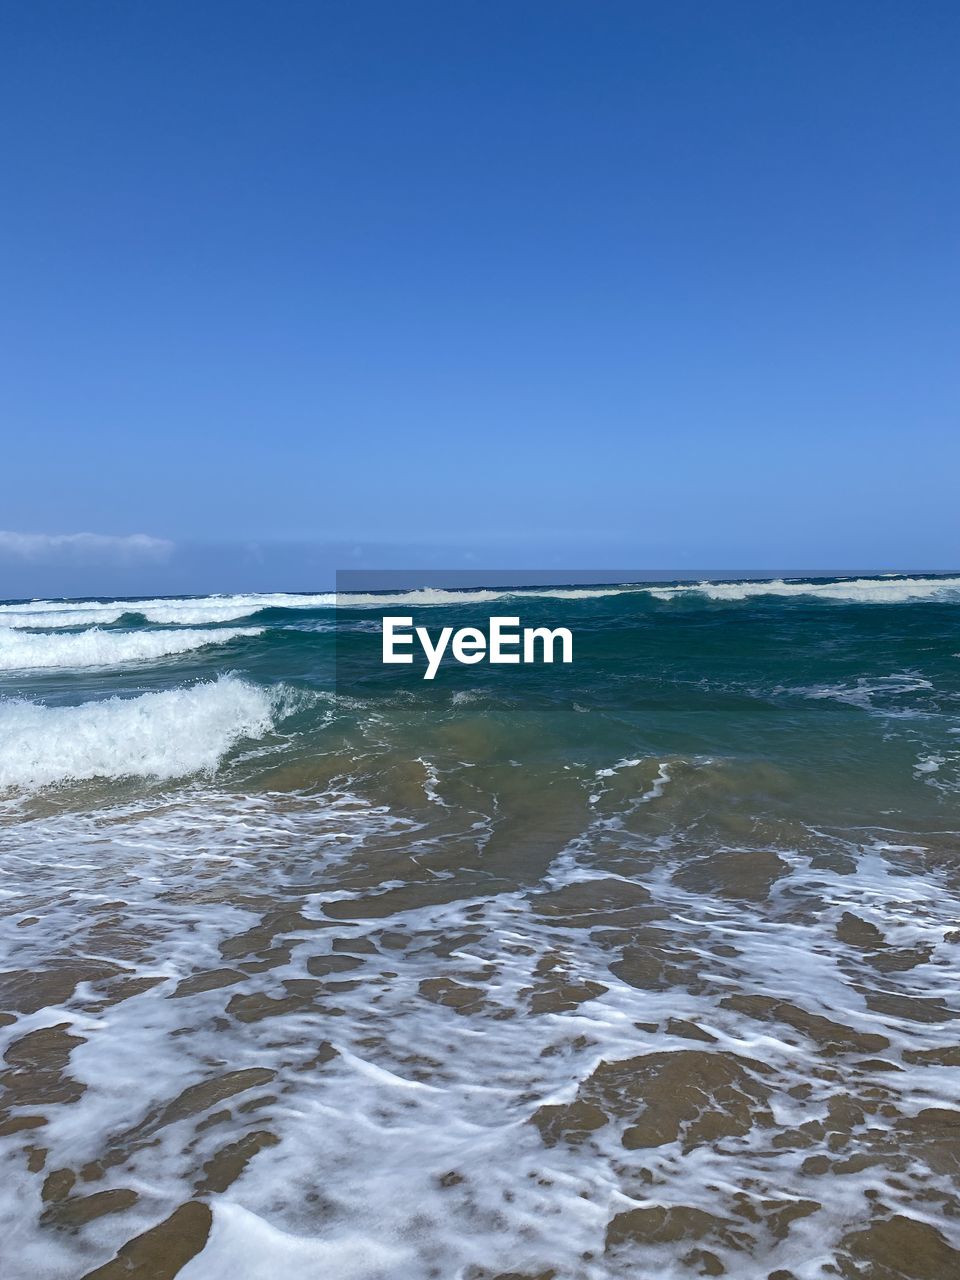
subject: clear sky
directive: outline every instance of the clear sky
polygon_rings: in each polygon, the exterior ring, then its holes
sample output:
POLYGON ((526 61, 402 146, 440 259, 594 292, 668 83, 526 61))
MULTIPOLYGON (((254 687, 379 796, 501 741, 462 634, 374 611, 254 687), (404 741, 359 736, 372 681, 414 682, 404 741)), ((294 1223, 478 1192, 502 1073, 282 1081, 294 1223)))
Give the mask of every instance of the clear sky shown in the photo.
POLYGON ((960 5, 950 2, 594 0, 334 0, 3 0, 0 4, 0 421, 3 431, 0 528, 33 540, 0 535, 0 592, 310 588, 337 562, 512 565, 956 567, 960 560, 960 424, 958 418, 960 5))

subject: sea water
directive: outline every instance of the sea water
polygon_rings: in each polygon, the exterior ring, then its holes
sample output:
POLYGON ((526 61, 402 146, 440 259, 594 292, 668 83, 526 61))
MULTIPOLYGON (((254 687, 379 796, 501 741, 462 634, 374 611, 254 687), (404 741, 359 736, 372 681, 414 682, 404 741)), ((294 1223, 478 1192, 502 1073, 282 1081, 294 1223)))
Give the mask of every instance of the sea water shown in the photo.
POLYGON ((0 605, 0 1236, 5 1278, 119 1276, 159 1258, 188 1280, 291 1276, 329 1280, 491 1280, 495 1277, 796 1277, 960 1274, 960 1026, 960 578, 889 577, 466 591, 11 602, 0 605), (383 613, 410 615, 423 627, 484 627, 493 613, 572 632, 575 660, 550 667, 441 664, 434 681, 400 680, 369 660, 383 613))

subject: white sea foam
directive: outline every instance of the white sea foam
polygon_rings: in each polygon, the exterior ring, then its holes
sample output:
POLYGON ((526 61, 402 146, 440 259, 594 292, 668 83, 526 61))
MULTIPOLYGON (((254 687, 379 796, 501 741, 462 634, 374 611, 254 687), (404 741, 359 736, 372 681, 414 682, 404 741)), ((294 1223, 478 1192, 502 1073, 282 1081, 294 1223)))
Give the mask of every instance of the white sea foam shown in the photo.
POLYGON ((277 1274, 277 1260, 283 1259, 283 1269, 296 1276, 327 1276, 334 1280, 371 1280, 380 1277, 408 1274, 417 1266, 414 1244, 390 1245, 371 1239, 360 1232, 346 1233, 335 1239, 299 1236, 276 1228, 263 1218, 235 1203, 224 1201, 218 1203, 209 1241, 202 1254, 195 1257, 180 1272, 181 1280, 231 1280, 240 1275, 247 1280, 273 1280, 277 1274))
POLYGON ((229 674, 211 682, 128 698, 117 697, 65 707, 50 707, 20 699, 0 701, 0 788, 34 789, 63 782, 102 778, 147 777, 169 779, 214 769, 228 750, 242 739, 259 738, 271 729, 277 696, 229 674))
POLYGON ((92 629, 75 633, 36 633, 0 628, 0 670, 77 668, 137 663, 188 652, 212 645, 226 644, 234 639, 261 635, 263 628, 230 628, 218 630, 185 629, 169 631, 147 631, 115 632, 92 629))
POLYGON ((925 714, 914 707, 904 706, 892 700, 916 693, 923 694, 933 690, 933 684, 916 672, 899 672, 887 676, 861 677, 852 683, 794 687, 779 687, 776 692, 788 693, 814 700, 830 700, 858 707, 866 711, 875 712, 891 718, 914 718, 925 714))
POLYGON ((960 577, 905 578, 886 577, 851 579, 833 582, 808 582, 778 579, 762 581, 702 582, 646 589, 655 599, 672 600, 688 594, 699 594, 716 601, 739 601, 756 597, 810 597, 847 602, 884 604, 960 598, 960 577))
POLYGON ((915 774, 920 775, 925 775, 935 773, 939 771, 945 762, 944 756, 938 754, 920 755, 914 767, 915 774))
POLYGON ((945 795, 954 796, 960 789, 960 752, 949 751, 947 752, 932 752, 918 755, 913 771, 915 777, 945 795))
POLYGON ((639 805, 649 803, 660 798, 671 780, 670 763, 665 761, 656 762, 644 757, 624 758, 610 767, 600 769, 595 772, 596 785, 587 799, 590 806, 596 806, 611 788, 606 781, 614 778, 623 771, 632 770, 638 767, 650 768, 653 763, 657 763, 657 771, 649 786, 638 795, 633 794, 631 787, 629 799, 624 798, 627 812, 639 805))

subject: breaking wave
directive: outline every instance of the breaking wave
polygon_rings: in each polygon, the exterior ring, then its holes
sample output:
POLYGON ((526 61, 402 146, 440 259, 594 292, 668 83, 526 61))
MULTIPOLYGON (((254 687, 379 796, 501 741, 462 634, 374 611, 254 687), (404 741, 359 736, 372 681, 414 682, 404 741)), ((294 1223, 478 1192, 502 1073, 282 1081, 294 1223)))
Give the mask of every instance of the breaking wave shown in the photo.
POLYGON ((51 707, 21 699, 0 701, 0 787, 30 790, 59 783, 105 778, 141 777, 171 779, 215 769, 226 753, 241 740, 259 738, 271 730, 278 696, 230 674, 210 682, 128 698, 117 697, 65 707, 51 707))
POLYGON ((237 638, 259 636, 264 628, 229 628, 218 630, 185 629, 169 631, 112 632, 94 629, 76 633, 26 633, 21 631, 0 629, 0 670, 66 668, 70 669, 143 662, 188 652, 209 646, 225 644, 237 638))

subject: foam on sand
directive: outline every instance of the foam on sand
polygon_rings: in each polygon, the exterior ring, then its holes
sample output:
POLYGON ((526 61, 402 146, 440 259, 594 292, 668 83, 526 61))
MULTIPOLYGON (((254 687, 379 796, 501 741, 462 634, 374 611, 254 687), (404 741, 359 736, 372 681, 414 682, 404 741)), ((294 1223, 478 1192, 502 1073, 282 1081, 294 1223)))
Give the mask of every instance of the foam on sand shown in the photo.
MULTIPOLYGON (((355 876, 391 831, 425 851, 422 835, 351 794, 231 796, 198 789, 177 804, 85 815, 55 813, 0 831, 0 854, 23 878, 9 881, 0 938, 24 973, 59 971, 64 936, 82 961, 57 1003, 0 1030, 0 1051, 21 1062, 39 1026, 63 1045, 65 1099, 42 1077, 46 1169, 9 1178, 0 1205, 12 1280, 66 1280, 110 1262, 120 1246, 169 1216, 199 1184, 214 1216, 208 1240, 180 1272, 185 1280, 318 1276, 347 1280, 559 1274, 580 1280, 716 1274, 763 1280, 780 1269, 810 1280, 833 1268, 844 1237, 877 1227, 876 1202, 911 1217, 947 1261, 936 1275, 955 1274, 955 1188, 927 1127, 955 1128, 955 985, 950 981, 957 893, 922 867, 923 849, 873 838, 825 838, 817 851, 845 858, 838 870, 797 851, 659 849, 640 876, 612 873, 592 839, 560 852, 536 886, 370 913, 370 887, 355 876), (68 1233, 47 1225, 77 1202, 41 1199, 48 1171, 91 1169, 73 1197, 135 1188, 139 1203, 68 1233), (760 896, 732 894, 731 859, 772 862, 760 896)), ((19 1151, 38 1140, 27 1130, 6 1140, 19 1151)), ((639 767, 625 761, 613 775, 626 780, 639 767)))
POLYGON ((260 738, 272 728, 276 700, 273 694, 228 674, 214 681, 130 698, 117 697, 65 707, 50 707, 20 699, 0 701, 0 788, 32 789, 59 783, 100 778, 145 777, 171 779, 214 769, 230 748, 243 739, 260 738))

